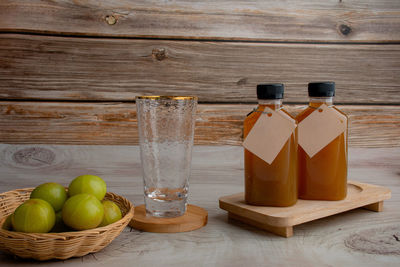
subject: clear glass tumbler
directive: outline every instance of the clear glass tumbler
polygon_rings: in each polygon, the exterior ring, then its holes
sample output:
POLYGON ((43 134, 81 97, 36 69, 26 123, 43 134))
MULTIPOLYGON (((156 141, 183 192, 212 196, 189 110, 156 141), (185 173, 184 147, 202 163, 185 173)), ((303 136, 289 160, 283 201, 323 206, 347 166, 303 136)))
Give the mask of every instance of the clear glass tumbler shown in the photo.
POLYGON ((144 197, 147 214, 157 217, 177 217, 185 214, 188 192, 188 181, 190 174, 194 132, 195 116, 197 104, 197 97, 179 96, 137 96, 136 101, 139 135, 142 169, 144 184, 144 197))

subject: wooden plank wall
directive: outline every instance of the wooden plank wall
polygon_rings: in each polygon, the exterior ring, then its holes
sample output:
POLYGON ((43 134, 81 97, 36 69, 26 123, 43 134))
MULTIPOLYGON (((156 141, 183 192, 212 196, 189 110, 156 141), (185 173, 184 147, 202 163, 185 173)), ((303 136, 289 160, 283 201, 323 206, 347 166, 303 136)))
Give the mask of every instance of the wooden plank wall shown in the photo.
POLYGON ((197 144, 241 144, 243 119, 256 102, 255 87, 258 82, 283 82, 286 86, 285 100, 289 110, 295 115, 307 101, 307 82, 333 79, 337 84, 336 102, 350 117, 350 145, 372 147, 400 146, 400 0, 319 1, 315 0, 295 1, 234 1, 230 0, 212 1, 136 1, 130 0, 98 1, 75 1, 1 0, 0 5, 0 143, 101 144, 137 144, 138 140, 134 99, 136 95, 150 94, 198 95, 200 101, 195 138, 197 144))

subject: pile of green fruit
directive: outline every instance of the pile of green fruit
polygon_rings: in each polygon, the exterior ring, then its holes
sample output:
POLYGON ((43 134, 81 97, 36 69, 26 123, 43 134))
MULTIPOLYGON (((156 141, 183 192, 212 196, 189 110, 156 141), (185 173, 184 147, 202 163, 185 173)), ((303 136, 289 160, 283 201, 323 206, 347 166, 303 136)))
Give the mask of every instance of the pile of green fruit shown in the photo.
POLYGON ((85 230, 105 226, 117 221, 122 218, 121 210, 115 203, 109 200, 103 200, 107 190, 105 181, 98 176, 90 175, 84 175, 76 177, 69 185, 68 191, 61 185, 57 183, 45 183, 38 186, 31 192, 30 199, 21 204, 6 220, 2 228, 19 232, 33 233, 64 232, 72 230, 85 230))

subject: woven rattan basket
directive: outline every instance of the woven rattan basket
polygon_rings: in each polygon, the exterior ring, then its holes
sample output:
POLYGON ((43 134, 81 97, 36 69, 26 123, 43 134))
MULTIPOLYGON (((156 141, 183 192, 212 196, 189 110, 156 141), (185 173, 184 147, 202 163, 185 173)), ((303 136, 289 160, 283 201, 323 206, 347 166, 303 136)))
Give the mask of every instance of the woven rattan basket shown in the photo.
POLYGON ((88 230, 80 231, 57 233, 27 233, 15 232, 2 229, 2 226, 7 216, 13 212, 18 206, 28 199, 33 188, 28 188, 24 189, 18 189, 0 194, 0 250, 10 253, 23 258, 31 258, 39 260, 58 259, 65 259, 73 257, 77 257, 96 252, 104 248, 115 238, 116 238, 127 225, 133 216, 134 209, 132 204, 125 198, 112 193, 107 193, 105 199, 114 201, 120 208, 123 215, 122 219, 112 224, 106 226, 88 230))

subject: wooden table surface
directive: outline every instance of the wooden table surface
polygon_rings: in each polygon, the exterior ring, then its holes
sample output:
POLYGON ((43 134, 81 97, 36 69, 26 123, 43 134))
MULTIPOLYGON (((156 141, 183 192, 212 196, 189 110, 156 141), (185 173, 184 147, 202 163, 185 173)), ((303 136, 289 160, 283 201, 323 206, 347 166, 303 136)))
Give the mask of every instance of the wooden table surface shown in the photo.
MULTIPOLYGON (((209 213, 209 224, 201 229, 192 232, 173 234, 160 234, 140 232, 127 227, 119 237, 103 250, 97 253, 64 261, 51 261, 40 263, 41 265, 84 266, 156 266, 263 266, 267 265, 290 266, 400 266, 400 148, 350 148, 349 153, 349 179, 389 187, 392 191, 392 198, 384 203, 384 211, 380 213, 359 209, 296 226, 294 236, 286 239, 234 221, 228 221, 226 212, 218 208, 218 197, 243 191, 243 155, 242 148, 237 146, 196 146, 193 153, 192 171, 189 202, 207 209, 209 213)), ((139 150, 138 146, 63 146, 41 145, 10 145, 0 144, 0 192, 26 187, 33 187, 41 183, 52 181, 66 185, 76 176, 83 174, 93 174, 101 176, 108 183, 108 190, 126 197, 136 205, 143 203, 142 183, 139 150)), ((0 252, 0 266, 38 265, 37 261, 16 259, 12 256, 0 252)))

